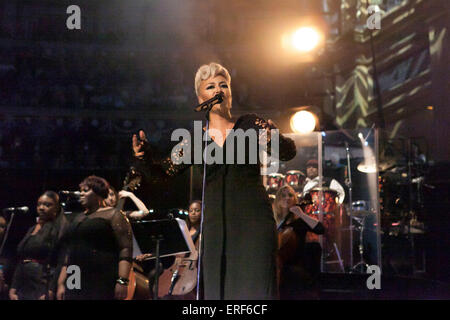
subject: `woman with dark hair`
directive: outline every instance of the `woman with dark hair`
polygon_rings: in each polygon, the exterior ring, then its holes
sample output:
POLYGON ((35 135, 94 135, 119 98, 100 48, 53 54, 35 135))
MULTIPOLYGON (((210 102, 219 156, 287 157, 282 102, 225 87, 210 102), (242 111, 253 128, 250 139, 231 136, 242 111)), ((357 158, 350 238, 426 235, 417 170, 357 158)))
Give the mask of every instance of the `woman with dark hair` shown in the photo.
POLYGON ((23 239, 19 244, 17 248, 17 255, 20 261, 16 267, 9 292, 9 296, 11 300, 37 300, 52 299, 55 288, 55 270, 57 250, 57 244, 61 237, 64 229, 65 221, 60 203, 58 194, 52 191, 46 191, 38 198, 37 207, 38 219, 37 224, 30 228, 23 239))
POLYGON ((133 193, 129 191, 123 190, 117 192, 113 186, 109 186, 108 196, 105 200, 105 206, 115 207, 121 211, 128 218, 139 220, 143 218, 149 214, 149 211, 143 202, 133 193), (123 211, 123 205, 126 198, 128 198, 133 201, 133 202, 139 210, 129 211, 123 211))
POLYGON ((135 167, 142 173, 169 176, 180 174, 194 163, 205 165, 206 169, 205 176, 204 213, 202 231, 201 261, 204 283, 204 296, 206 300, 233 299, 274 299, 278 298, 276 279, 277 234, 270 202, 262 182, 261 171, 262 162, 258 155, 264 151, 274 158, 279 150, 279 160, 288 161, 296 155, 296 149, 294 141, 277 133, 274 123, 270 120, 265 120, 254 114, 245 114, 236 119, 231 116, 232 102, 231 77, 226 68, 216 62, 199 67, 194 79, 197 98, 200 104, 211 102, 212 106, 208 113, 209 125, 207 133, 200 130, 200 137, 206 136, 208 150, 204 150, 204 140, 197 144, 197 139, 188 139, 183 136, 183 140, 173 149, 169 157, 160 158, 152 151, 142 130, 132 138, 133 151, 136 159, 135 167), (206 154, 206 161, 201 157, 206 154))
MULTIPOLYGON (((198 252, 201 214, 201 200, 195 200, 190 203, 186 223, 193 242, 197 250, 188 254, 184 254, 163 258, 160 265, 160 279, 159 294, 163 299, 174 300, 195 300, 196 297, 198 252), (172 292, 169 296, 169 288, 173 282, 172 292), (179 265, 186 265, 179 273, 179 265)), ((142 254, 136 257, 137 261, 143 264, 147 264, 146 260, 152 256, 151 254, 142 254)), ((152 264, 152 271, 149 278, 152 287, 155 270, 152 264)))
POLYGON ((202 202, 199 200, 193 200, 189 206, 187 224, 187 226, 190 232, 190 234, 195 245, 200 229, 201 210, 202 202))
POLYGON ((76 300, 100 300, 125 299, 127 295, 127 288, 131 266, 132 256, 132 234, 130 225, 126 217, 113 207, 105 207, 105 200, 108 196, 109 184, 105 179, 95 176, 89 176, 80 183, 80 203, 85 209, 84 214, 75 217, 67 232, 68 243, 69 243, 64 266, 61 271, 58 281, 57 299, 76 300), (71 265, 76 265, 80 273, 80 287, 66 286, 67 267, 71 265))

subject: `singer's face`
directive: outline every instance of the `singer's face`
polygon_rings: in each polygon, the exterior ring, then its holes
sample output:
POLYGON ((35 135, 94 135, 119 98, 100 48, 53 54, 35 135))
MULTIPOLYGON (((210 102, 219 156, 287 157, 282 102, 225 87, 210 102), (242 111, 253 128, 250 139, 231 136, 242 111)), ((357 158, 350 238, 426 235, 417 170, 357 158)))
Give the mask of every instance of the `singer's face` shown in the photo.
MULTIPOLYGON (((230 85, 223 76, 219 75, 214 77, 201 81, 199 88, 199 93, 198 98, 199 104, 212 98, 217 94, 223 92, 224 98, 220 106, 220 107, 224 107, 231 110, 232 97, 230 85)), ((214 109, 219 107, 219 104, 215 104, 213 108, 214 109)))
POLYGON ((196 203, 192 203, 189 208, 189 217, 191 224, 195 224, 194 225, 200 222, 201 212, 201 207, 199 203, 195 202, 196 203))
POLYGON ((43 195, 38 199, 37 206, 37 211, 40 220, 47 221, 54 219, 56 216, 58 207, 56 202, 51 198, 45 195, 43 195))
POLYGON ((295 195, 292 190, 291 190, 287 188, 283 189, 280 196, 279 203, 280 207, 285 208, 289 208, 295 205, 295 195))
POLYGON ((307 170, 307 177, 311 179, 316 178, 314 177, 318 176, 318 168, 317 168, 313 166, 308 166, 306 172, 307 170))
POLYGON ((83 207, 87 208, 91 208, 96 206, 100 204, 103 200, 102 198, 95 193, 92 189, 87 186, 82 186, 80 189, 80 202, 83 207))

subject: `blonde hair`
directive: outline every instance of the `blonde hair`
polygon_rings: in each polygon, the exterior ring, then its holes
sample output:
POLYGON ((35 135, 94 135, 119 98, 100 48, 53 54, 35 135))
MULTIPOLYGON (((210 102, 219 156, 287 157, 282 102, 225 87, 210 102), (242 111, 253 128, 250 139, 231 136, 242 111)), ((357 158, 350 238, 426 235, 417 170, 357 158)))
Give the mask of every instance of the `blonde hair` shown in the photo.
POLYGON ((281 208, 279 204, 281 199, 282 193, 285 189, 286 189, 290 190, 288 191, 294 194, 294 198, 295 204, 298 204, 299 202, 297 194, 293 188, 291 186, 287 185, 283 185, 282 187, 278 189, 273 205, 273 210, 275 215, 277 215, 281 213, 281 208))
POLYGON ((197 97, 199 94, 199 89, 201 81, 206 80, 212 77, 215 77, 219 75, 223 76, 229 84, 230 86, 231 84, 231 77, 227 69, 221 65, 217 63, 211 62, 211 63, 203 65, 197 70, 195 77, 195 90, 197 97))

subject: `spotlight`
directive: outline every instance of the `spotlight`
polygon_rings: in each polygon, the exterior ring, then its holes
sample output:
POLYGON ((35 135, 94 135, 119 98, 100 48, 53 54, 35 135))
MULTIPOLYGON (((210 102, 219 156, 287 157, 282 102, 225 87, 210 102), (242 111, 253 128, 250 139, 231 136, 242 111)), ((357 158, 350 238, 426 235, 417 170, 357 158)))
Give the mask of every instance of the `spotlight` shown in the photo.
POLYGON ((297 50, 301 52, 309 52, 316 48, 321 40, 321 35, 319 31, 315 28, 311 27, 301 27, 292 34, 291 39, 291 43, 293 47, 297 50))
POLYGON ((290 122, 291 128, 294 132, 298 133, 305 134, 312 132, 313 132, 317 124, 317 117, 312 113, 308 111, 303 110, 297 112, 291 117, 290 122))

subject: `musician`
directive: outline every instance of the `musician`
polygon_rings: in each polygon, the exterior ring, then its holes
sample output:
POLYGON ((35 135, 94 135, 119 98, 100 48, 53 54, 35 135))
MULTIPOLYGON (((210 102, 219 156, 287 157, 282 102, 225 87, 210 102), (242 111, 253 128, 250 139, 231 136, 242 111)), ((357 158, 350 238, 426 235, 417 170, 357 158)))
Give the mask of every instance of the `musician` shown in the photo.
MULTIPOLYGON (((303 190, 303 195, 304 195, 314 188, 319 187, 318 165, 318 161, 315 159, 311 159, 307 161, 306 168, 306 173, 307 177, 305 180, 305 184, 303 190)), ((338 200, 339 204, 342 204, 345 198, 345 191, 341 184, 334 179, 331 179, 327 177, 322 177, 322 184, 337 192, 338 196, 338 200)))
POLYGON ((188 228, 193 241, 197 248, 198 250, 198 242, 197 244, 198 236, 200 231, 201 213, 201 208, 202 204, 200 200, 193 200, 189 206, 188 214, 187 225, 188 228))
POLYGON ((126 217, 115 208, 105 206, 105 200, 108 196, 109 184, 105 179, 95 176, 89 176, 80 183, 80 203, 86 210, 75 218, 67 231, 69 242, 68 250, 65 259, 65 265, 62 269, 58 281, 57 298, 71 300, 103 300, 122 299, 126 297, 132 258, 132 234, 130 225, 126 217), (77 265, 80 271, 80 288, 70 288, 66 286, 67 270, 68 265, 77 265))
POLYGON ((122 190, 117 193, 117 192, 113 186, 111 186, 108 192, 108 196, 105 200, 105 206, 113 207, 117 207, 120 199, 130 198, 139 210, 131 211, 123 211, 122 208, 117 208, 124 214, 129 218, 139 220, 143 218, 149 214, 149 211, 143 202, 133 193, 128 191, 122 190))
MULTIPOLYGON (((196 249, 198 250, 200 229, 201 209, 201 200, 195 200, 190 203, 188 213, 188 219, 186 220, 188 229, 194 243, 196 249)), ((177 295, 170 296, 166 294, 162 299, 174 300, 172 299, 183 300, 196 300, 196 287, 194 287, 192 291, 187 293, 183 296, 177 295)), ((177 261, 174 257, 163 258, 163 260, 160 265, 160 272, 163 274, 172 268, 177 261)), ((152 256, 150 254, 143 254, 136 257, 136 260, 143 265, 145 260, 152 256)), ((173 273, 171 273, 165 277, 161 277, 163 281, 171 281, 173 273)), ((150 276, 150 281, 153 282, 155 269, 153 263, 150 268, 154 268, 150 276)), ((195 282, 197 277, 196 272, 191 272, 184 276, 194 277, 195 282)), ((159 288, 163 287, 170 288, 170 283, 167 284, 163 283, 159 283, 159 288)), ((193 256, 198 260, 197 252, 190 255, 193 256)), ((177 282, 184 281, 184 279, 182 278, 177 280, 177 282)), ((184 258, 184 254, 177 258, 179 259, 184 258)), ((150 266, 144 266, 144 269, 148 269, 150 266)), ((190 282, 193 279, 189 279, 190 282)))
MULTIPOLYGON (((209 125, 207 151, 215 150, 216 163, 206 164, 206 176, 202 244, 203 249, 202 264, 205 299, 275 299, 277 295, 276 274, 276 258, 277 240, 276 229, 270 203, 261 180, 259 158, 254 165, 249 160, 250 143, 258 143, 256 147, 263 148, 271 154, 272 145, 268 147, 263 140, 254 142, 247 138, 245 142, 245 163, 239 165, 236 152, 231 162, 225 156, 224 149, 237 139, 236 134, 227 139, 231 129, 263 131, 262 136, 267 135, 267 142, 271 140, 270 129, 275 129, 274 124, 253 114, 244 115, 236 119, 231 116, 232 103, 231 78, 228 71, 222 66, 216 63, 210 63, 199 68, 195 76, 195 90, 200 104, 222 94, 223 100, 214 104, 209 113, 209 125)), ((198 147, 202 150, 203 146, 196 146, 192 143, 181 142, 169 157, 158 159, 146 142, 145 132, 139 131, 139 140, 137 135, 133 135, 133 152, 138 161, 135 166, 143 168, 138 171, 146 174, 158 171, 168 176, 174 176, 181 173, 192 164, 198 147), (191 161, 183 161, 188 153, 190 147, 191 161)), ((286 161, 292 159, 296 153, 294 141, 279 135, 279 158, 286 161)))
MULTIPOLYGON (((189 206, 187 224, 188 229, 194 243, 196 249, 198 250, 199 242, 200 227, 201 213, 201 200, 193 200, 189 206)), ((187 284, 192 283, 197 283, 197 267, 192 272, 181 274, 180 278, 176 280, 178 285, 182 282, 187 284), (190 279, 183 279, 187 277, 190 279)), ((166 299, 189 300, 196 300, 196 285, 191 291, 183 295, 173 296, 175 295, 165 297, 166 299)), ((198 261, 198 257, 197 253, 191 253, 190 256, 196 258, 195 265, 198 261)), ((175 263, 180 262, 180 259, 187 258, 183 255, 177 258, 178 262, 176 259, 175 263)))
MULTIPOLYGON (((309 288, 309 287, 320 270, 317 264, 311 263, 311 257, 309 253, 305 251, 305 241, 307 232, 312 232, 316 234, 324 234, 324 228, 322 223, 304 213, 300 206, 298 206, 299 201, 296 193, 294 189, 288 185, 284 185, 277 191, 275 200, 273 205, 274 211, 274 216, 277 226, 279 237, 279 248, 278 259, 280 294, 281 299, 288 299, 304 295, 303 291, 309 288)), ((320 252, 318 256, 320 260, 320 252)))
POLYGON ((37 300, 52 299, 56 283, 55 279, 56 253, 57 243, 61 238, 63 232, 65 221, 63 211, 60 203, 58 194, 52 191, 45 191, 38 199, 36 208, 38 215, 37 223, 29 229, 22 241, 18 244, 17 251, 19 262, 16 267, 9 292, 9 298, 12 300, 37 300))

